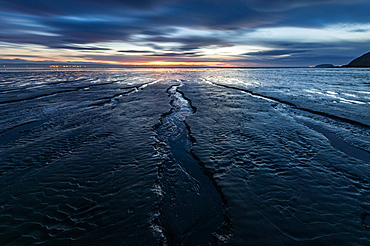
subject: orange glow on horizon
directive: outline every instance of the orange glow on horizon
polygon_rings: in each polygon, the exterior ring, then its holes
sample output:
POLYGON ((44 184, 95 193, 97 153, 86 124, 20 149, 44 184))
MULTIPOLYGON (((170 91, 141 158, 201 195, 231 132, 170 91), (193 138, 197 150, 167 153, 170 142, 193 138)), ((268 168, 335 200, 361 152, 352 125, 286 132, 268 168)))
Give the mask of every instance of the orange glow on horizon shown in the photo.
POLYGON ((183 62, 163 61, 157 61, 137 62, 126 62, 106 61, 93 61, 89 60, 88 62, 101 63, 116 65, 124 65, 145 66, 194 66, 215 67, 233 67, 233 65, 223 62, 183 62))
POLYGON ((232 65, 222 62, 182 62, 164 61, 150 61, 148 62, 141 62, 129 63, 132 65, 141 65, 146 66, 144 65, 151 66, 216 66, 214 67, 221 66, 226 66, 228 67, 232 65))
MULTIPOLYGON (((102 60, 78 59, 65 58, 65 57, 61 58, 61 57, 50 58, 46 59, 46 57, 39 57, 27 58, 14 56, 13 59, 17 58, 26 61, 34 62, 41 61, 50 61, 50 63, 56 63, 60 62, 64 63, 67 62, 71 64, 75 63, 84 62, 100 64, 122 65, 141 66, 193 66, 216 67, 235 67, 235 65, 220 61, 221 62, 195 62, 197 61, 190 62, 182 61, 184 62, 170 61, 164 61, 162 60, 158 61, 132 62, 125 62, 113 61, 105 60, 107 61, 102 60)), ((8 57, 0 57, 5 59, 8 57)))

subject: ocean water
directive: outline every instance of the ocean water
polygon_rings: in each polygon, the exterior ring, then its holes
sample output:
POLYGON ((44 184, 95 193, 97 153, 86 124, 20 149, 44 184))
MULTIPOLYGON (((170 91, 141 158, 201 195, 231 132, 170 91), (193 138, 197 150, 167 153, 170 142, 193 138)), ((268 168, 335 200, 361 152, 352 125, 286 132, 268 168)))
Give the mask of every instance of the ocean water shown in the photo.
POLYGON ((317 69, 313 68, 211 69, 115 69, 41 71, 37 70, 1 71, 0 77, 0 245, 7 245, 370 245, 370 69, 317 69))

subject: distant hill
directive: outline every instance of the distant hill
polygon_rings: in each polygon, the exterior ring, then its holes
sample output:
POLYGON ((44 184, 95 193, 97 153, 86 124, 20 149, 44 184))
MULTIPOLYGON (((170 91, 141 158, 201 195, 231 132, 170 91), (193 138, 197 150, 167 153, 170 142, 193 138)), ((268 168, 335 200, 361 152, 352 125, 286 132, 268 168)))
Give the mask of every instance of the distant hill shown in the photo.
POLYGON ((320 65, 316 65, 315 68, 332 68, 336 67, 332 64, 318 64, 320 65))
POLYGON ((345 67, 370 67, 370 52, 369 52, 351 61, 349 64, 345 65, 345 67))

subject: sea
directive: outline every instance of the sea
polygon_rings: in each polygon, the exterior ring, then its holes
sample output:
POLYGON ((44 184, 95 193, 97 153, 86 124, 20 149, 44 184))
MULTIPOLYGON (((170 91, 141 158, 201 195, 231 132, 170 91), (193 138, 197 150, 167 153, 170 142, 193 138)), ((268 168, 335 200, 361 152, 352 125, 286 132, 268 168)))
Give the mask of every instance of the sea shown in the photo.
POLYGON ((0 245, 347 245, 370 245, 370 68, 141 68, 9 69, 0 71, 0 245))

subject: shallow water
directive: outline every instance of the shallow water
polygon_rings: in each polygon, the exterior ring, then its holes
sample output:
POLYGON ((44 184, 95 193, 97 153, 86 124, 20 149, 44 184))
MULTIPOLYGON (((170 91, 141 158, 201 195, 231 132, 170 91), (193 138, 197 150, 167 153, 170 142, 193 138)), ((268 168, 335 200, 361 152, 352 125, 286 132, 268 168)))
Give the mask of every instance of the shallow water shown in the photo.
POLYGON ((369 192, 370 118, 369 112, 370 96, 369 69, 129 69, 125 70, 4 72, 0 73, 0 203, 0 244, 5 245, 33 244, 62 245, 339 245, 368 245, 370 241, 370 196, 369 192))

